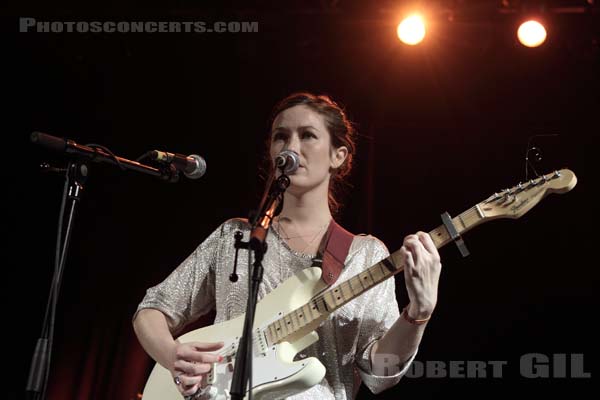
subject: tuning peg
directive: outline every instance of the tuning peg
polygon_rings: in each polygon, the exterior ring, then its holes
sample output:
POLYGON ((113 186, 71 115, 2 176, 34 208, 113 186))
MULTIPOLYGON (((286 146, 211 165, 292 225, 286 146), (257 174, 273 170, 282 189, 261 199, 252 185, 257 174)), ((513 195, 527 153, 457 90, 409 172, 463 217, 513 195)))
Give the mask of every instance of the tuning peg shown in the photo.
POLYGON ((511 194, 509 189, 505 189, 501 191, 501 194, 500 203, 503 203, 507 201, 511 194))
POLYGON ((528 184, 527 189, 534 187, 537 185, 534 179, 531 179, 529 182, 529 186, 528 184))
POLYGON ((526 190, 527 188, 523 186, 522 182, 519 182, 516 186, 512 192, 512 194, 517 194, 522 192, 526 190))
POLYGON ((488 204, 497 200, 502 196, 498 193, 495 193, 487 199, 484 203, 484 204, 488 204))

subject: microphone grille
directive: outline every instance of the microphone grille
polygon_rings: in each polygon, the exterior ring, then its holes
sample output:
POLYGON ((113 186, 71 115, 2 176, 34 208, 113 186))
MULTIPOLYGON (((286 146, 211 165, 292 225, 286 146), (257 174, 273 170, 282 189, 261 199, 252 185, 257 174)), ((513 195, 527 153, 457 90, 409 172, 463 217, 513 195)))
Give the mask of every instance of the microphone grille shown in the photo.
POLYGON ((190 173, 185 173, 186 177, 190 178, 191 179, 197 179, 201 177, 205 174, 207 166, 205 161, 201 156, 194 154, 188 156, 188 158, 192 158, 194 161, 196 165, 192 172, 188 172, 190 173))
POLYGON ((298 154, 293 151, 289 150, 284 150, 277 155, 276 163, 278 168, 283 169, 283 173, 288 174, 292 174, 298 169, 299 165, 299 158, 298 154))

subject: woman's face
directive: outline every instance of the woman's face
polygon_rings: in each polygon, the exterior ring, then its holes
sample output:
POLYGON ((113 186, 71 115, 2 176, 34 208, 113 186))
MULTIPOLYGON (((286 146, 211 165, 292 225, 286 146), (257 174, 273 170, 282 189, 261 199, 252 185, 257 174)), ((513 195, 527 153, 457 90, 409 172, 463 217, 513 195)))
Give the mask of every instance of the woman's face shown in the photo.
POLYGON ((331 169, 339 167, 343 163, 348 150, 343 146, 337 149, 332 148, 330 135, 323 116, 306 105, 298 105, 280 112, 274 120, 271 131, 270 155, 272 160, 283 150, 291 150, 299 154, 300 165, 297 171, 290 176, 292 189, 305 191, 323 185, 328 188, 331 169))

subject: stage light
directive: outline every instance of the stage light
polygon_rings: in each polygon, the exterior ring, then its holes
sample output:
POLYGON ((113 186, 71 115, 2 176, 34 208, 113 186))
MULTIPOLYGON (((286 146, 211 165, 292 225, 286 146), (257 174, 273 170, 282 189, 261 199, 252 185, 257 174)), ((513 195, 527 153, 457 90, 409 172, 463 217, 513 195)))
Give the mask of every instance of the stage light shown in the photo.
POLYGON ((536 47, 541 45, 545 41, 547 34, 545 29, 543 25, 535 20, 530 20, 525 22, 520 25, 517 32, 517 36, 521 44, 528 47, 536 47))
POLYGON ((424 38, 426 33, 425 24, 422 17, 416 14, 410 16, 406 18, 398 25, 397 30, 397 34, 400 40, 404 43, 410 45, 415 45, 421 42, 424 38))

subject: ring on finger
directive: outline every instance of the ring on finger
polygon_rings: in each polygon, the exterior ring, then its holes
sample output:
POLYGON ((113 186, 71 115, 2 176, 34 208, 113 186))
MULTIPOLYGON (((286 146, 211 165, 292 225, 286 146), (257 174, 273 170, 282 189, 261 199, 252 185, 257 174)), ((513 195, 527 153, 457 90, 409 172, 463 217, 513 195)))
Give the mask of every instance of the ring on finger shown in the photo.
POLYGON ((180 375, 178 375, 174 377, 174 382, 177 386, 181 385, 180 375))

